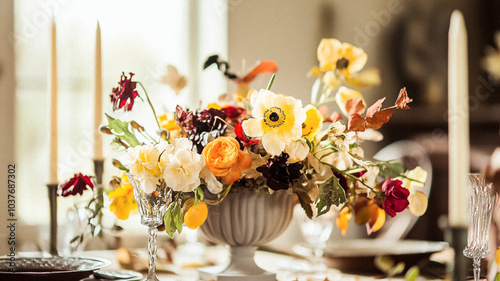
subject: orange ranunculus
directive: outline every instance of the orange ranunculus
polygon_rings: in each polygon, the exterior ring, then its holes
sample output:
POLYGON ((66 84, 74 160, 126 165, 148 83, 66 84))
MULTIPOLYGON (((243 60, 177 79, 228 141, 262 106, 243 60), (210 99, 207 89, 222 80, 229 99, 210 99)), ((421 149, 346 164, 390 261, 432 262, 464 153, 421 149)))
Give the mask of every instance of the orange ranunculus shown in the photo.
POLYGON ((207 144, 203 150, 202 154, 205 157, 206 165, 214 175, 221 178, 224 184, 231 184, 241 177, 241 170, 250 168, 251 164, 251 156, 248 154, 240 150, 240 146, 237 140, 232 137, 219 137, 207 144))

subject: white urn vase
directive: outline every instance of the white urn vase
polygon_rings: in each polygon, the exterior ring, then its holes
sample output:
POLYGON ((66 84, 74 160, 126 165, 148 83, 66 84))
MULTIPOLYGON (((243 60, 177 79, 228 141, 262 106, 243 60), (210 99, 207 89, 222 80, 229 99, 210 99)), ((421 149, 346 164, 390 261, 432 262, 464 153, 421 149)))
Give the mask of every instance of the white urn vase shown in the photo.
POLYGON ((199 271, 199 277, 203 280, 209 280, 230 281, 234 280, 249 281, 276 281, 276 273, 268 272, 258 266, 254 260, 255 249, 260 246, 278 237, 289 225, 293 216, 293 208, 297 202, 296 195, 282 190, 270 194, 246 188, 240 188, 236 191, 231 191, 219 205, 209 206, 208 218, 201 227, 201 231, 206 239, 210 242, 218 244, 225 244, 230 246, 230 262, 221 272, 213 272, 208 269, 199 271))

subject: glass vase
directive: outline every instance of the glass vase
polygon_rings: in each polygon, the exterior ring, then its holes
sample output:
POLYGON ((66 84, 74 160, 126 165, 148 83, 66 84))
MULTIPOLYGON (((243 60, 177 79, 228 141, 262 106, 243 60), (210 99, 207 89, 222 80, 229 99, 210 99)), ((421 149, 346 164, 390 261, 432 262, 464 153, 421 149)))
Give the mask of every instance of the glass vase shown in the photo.
POLYGON ((156 275, 156 263, 157 241, 157 227, 163 223, 164 214, 168 206, 171 202, 171 190, 167 188, 165 183, 162 179, 156 186, 153 192, 149 193, 144 192, 145 188, 141 186, 141 182, 133 175, 127 174, 129 180, 133 187, 134 197, 137 203, 140 215, 141 215, 141 223, 148 227, 148 272, 147 277, 142 281, 154 281, 159 280, 156 275))

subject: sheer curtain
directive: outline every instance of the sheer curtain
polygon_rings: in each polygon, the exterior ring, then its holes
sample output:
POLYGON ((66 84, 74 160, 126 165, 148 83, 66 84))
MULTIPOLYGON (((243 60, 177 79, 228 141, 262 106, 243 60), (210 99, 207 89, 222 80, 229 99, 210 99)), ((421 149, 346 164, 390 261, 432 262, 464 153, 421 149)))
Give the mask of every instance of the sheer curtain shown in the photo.
MULTIPOLYGON (((134 78, 144 84, 158 114, 175 108, 176 103, 193 108, 198 106, 200 100, 205 103, 226 91, 226 81, 216 70, 201 71, 204 59, 215 52, 227 57, 227 15, 220 14, 220 8, 205 1, 176 1, 152 0, 144 1, 122 0, 48 0, 44 1, 16 1, 14 12, 15 26, 13 35, 15 39, 17 88, 16 92, 15 129, 18 196, 18 216, 25 225, 36 225, 47 224, 49 216, 46 184, 48 180, 49 122, 49 95, 47 90, 50 26, 52 16, 57 24, 57 37, 59 96, 58 103, 59 149, 58 182, 62 183, 78 172, 93 174, 94 72, 95 29, 99 21, 102 39, 103 111, 115 117, 132 118, 147 128, 154 129, 154 123, 146 103, 137 99, 133 113, 113 112, 108 96, 119 80, 121 72, 135 72, 134 78), (157 79, 163 74, 168 64, 176 66, 180 73, 188 78, 188 87, 177 96, 167 85, 159 83, 157 79)), ((109 164, 118 153, 108 146, 112 139, 104 137, 105 172, 104 184, 114 175, 120 175, 120 171, 109 164)), ((75 202, 75 198, 58 198, 59 222, 64 222, 66 209, 75 202)))

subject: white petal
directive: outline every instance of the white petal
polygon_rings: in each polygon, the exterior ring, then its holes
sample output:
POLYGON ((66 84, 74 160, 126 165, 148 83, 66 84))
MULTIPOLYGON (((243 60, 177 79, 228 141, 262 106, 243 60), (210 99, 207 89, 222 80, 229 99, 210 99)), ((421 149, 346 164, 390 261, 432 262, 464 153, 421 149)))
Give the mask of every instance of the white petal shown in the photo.
POLYGON ((244 132, 247 136, 254 137, 259 137, 263 135, 264 134, 262 128, 262 120, 260 119, 256 119, 253 118, 243 121, 242 126, 242 128, 244 132))
POLYGON ((282 142, 276 133, 272 132, 271 132, 262 136, 262 143, 264 148, 269 154, 274 155, 280 155, 283 151, 285 147, 285 142, 282 142))

